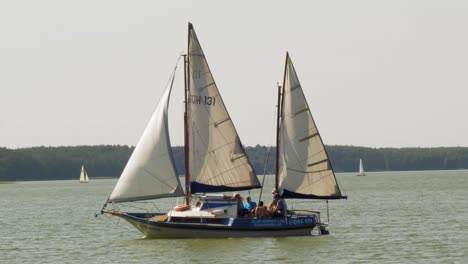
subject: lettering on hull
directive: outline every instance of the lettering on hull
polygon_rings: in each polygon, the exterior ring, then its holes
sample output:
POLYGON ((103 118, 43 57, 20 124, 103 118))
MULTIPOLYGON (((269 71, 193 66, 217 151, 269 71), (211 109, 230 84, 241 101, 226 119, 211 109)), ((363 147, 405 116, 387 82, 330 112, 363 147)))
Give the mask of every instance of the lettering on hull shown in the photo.
POLYGON ((251 222, 253 227, 278 227, 297 226, 309 226, 314 224, 315 222, 313 218, 290 218, 286 219, 256 219, 251 222))

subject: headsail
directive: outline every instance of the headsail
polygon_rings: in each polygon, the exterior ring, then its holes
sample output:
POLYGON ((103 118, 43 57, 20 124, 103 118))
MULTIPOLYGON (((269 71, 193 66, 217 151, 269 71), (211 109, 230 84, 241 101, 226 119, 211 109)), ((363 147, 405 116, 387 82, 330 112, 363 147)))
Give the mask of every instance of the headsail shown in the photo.
POLYGON ((126 202, 176 196, 184 196, 183 191, 175 168, 170 141, 168 123, 168 109, 171 90, 174 79, 175 70, 168 85, 168 86, 159 101, 158 105, 125 168, 114 189, 109 198, 109 202, 126 202))
POLYGON ((188 62, 189 83, 188 112, 189 163, 191 192, 218 192, 259 188, 260 184, 243 148, 240 140, 220 95, 192 25, 189 23, 188 62))
POLYGON ((286 59, 285 72, 283 86, 283 94, 281 108, 281 120, 279 136, 279 156, 277 160, 279 163, 279 191, 282 192, 284 197, 295 198, 326 199, 337 199, 344 198, 339 188, 326 151, 308 105, 291 60, 288 53, 286 59))

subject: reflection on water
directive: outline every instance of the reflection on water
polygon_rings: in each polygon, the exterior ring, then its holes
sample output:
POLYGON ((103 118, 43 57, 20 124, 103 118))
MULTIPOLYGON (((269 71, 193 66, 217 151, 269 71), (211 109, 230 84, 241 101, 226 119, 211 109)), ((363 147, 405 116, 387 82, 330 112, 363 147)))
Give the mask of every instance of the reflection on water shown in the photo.
MULTIPOLYGON (((80 184, 75 181, 22 182, 11 184, 0 184, 1 213, 0 222, 2 263, 161 263, 233 263, 237 262, 270 263, 348 263, 353 262, 376 263, 425 263, 429 262, 446 263, 464 263, 468 258, 468 201, 466 197, 468 186, 468 171, 434 171, 430 172, 402 172, 368 173, 368 177, 356 177, 352 174, 337 174, 350 199, 339 201, 330 201, 330 235, 317 237, 257 238, 227 239, 142 239, 142 234, 124 221, 114 217, 104 216, 94 217, 94 213, 98 212, 117 180, 94 180, 87 184, 80 184)), ((322 211, 322 219, 326 221, 326 209, 324 201, 312 201, 288 200, 288 206, 296 208, 304 208, 322 211)), ((143 203, 140 207, 147 206, 165 211, 177 204, 176 199, 165 199, 155 203, 143 203)), ((269 203, 273 177, 268 177, 262 200, 269 203)), ((258 202, 259 189, 249 193, 258 202)))

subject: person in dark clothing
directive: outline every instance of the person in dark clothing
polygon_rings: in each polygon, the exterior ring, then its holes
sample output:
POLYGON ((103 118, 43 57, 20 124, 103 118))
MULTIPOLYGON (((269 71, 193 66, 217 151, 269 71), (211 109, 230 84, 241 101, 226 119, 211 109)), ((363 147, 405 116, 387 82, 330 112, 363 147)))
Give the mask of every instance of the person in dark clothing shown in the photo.
POLYGON ((277 194, 274 197, 273 201, 270 205, 270 210, 272 213, 272 217, 285 217, 287 212, 287 206, 285 202, 280 196, 281 195, 277 194))

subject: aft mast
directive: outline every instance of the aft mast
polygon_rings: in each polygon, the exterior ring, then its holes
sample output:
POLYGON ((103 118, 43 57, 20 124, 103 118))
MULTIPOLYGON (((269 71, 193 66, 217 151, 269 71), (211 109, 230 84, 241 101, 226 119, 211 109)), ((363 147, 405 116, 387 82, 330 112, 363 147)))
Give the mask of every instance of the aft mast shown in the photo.
POLYGON ((278 190, 278 175, 279 161, 278 163, 279 157, 279 131, 280 113, 281 109, 280 105, 281 97, 281 87, 278 83, 278 92, 277 111, 277 120, 276 139, 276 154, 275 173, 275 184, 274 186, 275 190, 278 190))
POLYGON ((190 87, 190 72, 189 68, 190 66, 189 61, 190 55, 189 57, 190 43, 190 36, 191 36, 190 32, 193 28, 192 24, 189 21, 188 26, 188 36, 187 53, 184 57, 184 79, 185 83, 184 88, 184 103, 185 107, 184 118, 184 161, 185 167, 184 165, 185 173, 185 195, 186 205, 190 205, 190 183, 189 156, 189 147, 188 124, 188 95, 190 87))

